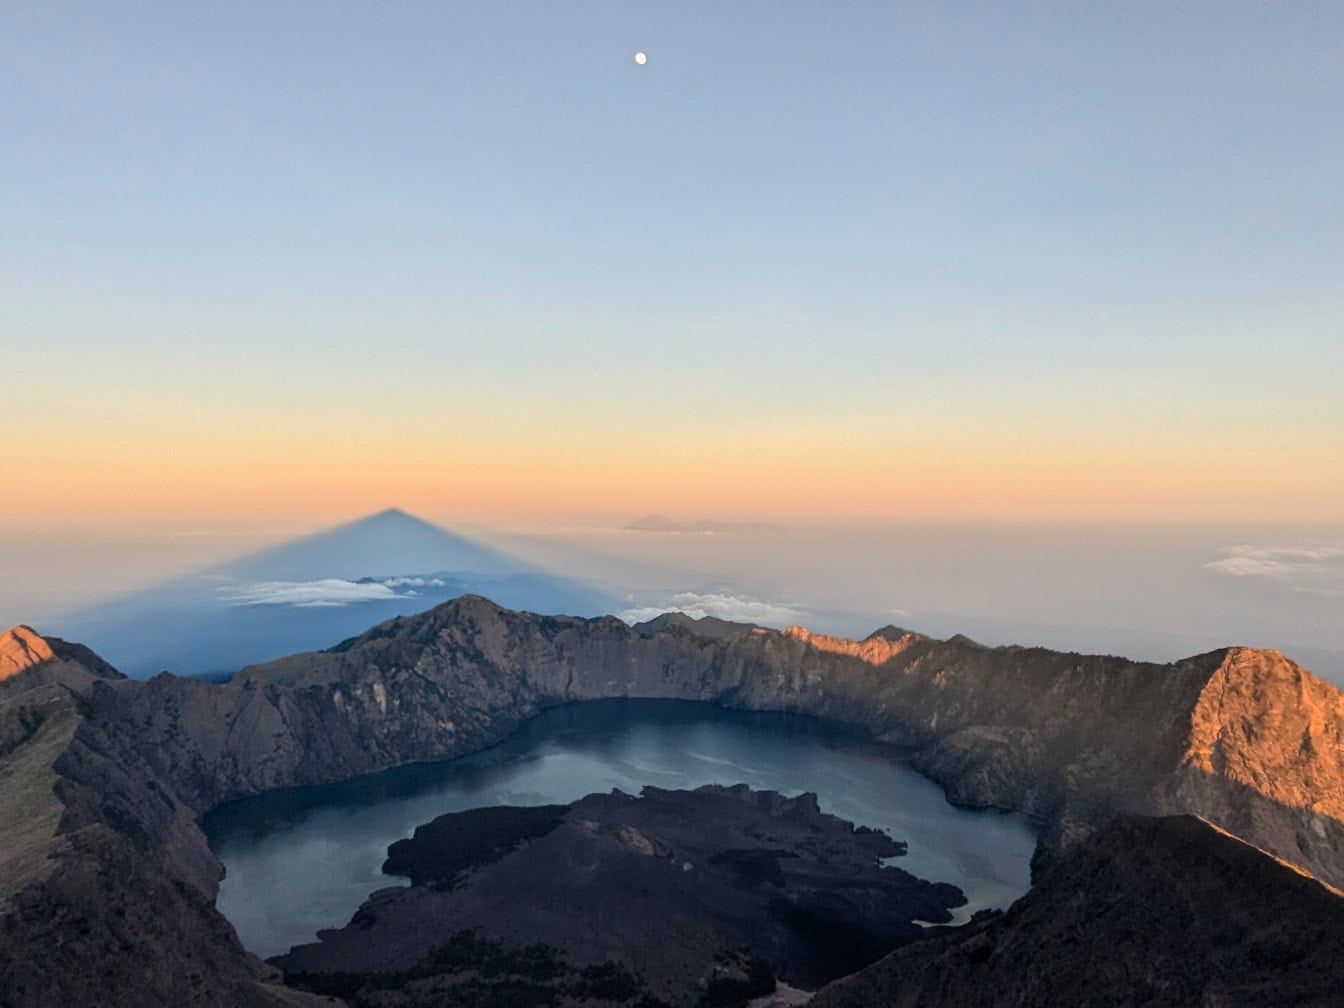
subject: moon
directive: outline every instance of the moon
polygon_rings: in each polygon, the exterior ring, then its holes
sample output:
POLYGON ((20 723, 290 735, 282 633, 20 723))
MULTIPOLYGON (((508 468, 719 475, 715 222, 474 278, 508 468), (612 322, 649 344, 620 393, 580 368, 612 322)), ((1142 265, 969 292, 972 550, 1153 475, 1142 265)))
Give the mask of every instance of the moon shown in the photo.
POLYGON ((647 61, 647 55, 642 51, 635 52, 634 59, 635 63, 639 65, 644 65, 647 61))

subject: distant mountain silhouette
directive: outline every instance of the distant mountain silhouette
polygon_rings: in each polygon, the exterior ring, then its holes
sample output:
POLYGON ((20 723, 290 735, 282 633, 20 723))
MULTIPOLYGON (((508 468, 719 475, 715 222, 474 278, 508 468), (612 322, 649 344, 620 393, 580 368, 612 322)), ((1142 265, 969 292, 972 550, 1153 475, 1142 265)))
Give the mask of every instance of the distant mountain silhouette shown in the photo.
POLYGON ((71 638, 88 641, 118 669, 136 678, 167 670, 186 675, 228 674, 245 665, 299 651, 327 648, 387 618, 423 611, 450 598, 469 593, 483 595, 511 608, 592 617, 617 610, 618 601, 580 582, 532 568, 519 559, 393 508, 50 621, 51 630, 71 638))
POLYGON ((643 637, 654 637, 668 626, 675 625, 682 627, 697 635, 717 639, 726 639, 739 633, 748 632, 759 627, 755 623, 735 622, 708 615, 698 618, 694 618, 681 611, 671 611, 634 625, 634 629, 643 637))
POLYGON ((740 522, 709 520, 677 521, 660 514, 650 514, 634 520, 623 526, 625 530, 665 533, 696 534, 731 533, 768 533, 780 531, 778 526, 763 522, 740 522))

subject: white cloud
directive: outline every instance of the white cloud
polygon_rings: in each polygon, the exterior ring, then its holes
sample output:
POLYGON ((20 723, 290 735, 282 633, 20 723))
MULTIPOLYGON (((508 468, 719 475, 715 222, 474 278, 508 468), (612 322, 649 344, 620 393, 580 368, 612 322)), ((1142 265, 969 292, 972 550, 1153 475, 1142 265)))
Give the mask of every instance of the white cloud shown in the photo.
POLYGON ((379 583, 393 589, 402 587, 411 588, 420 588, 428 586, 435 587, 444 587, 445 583, 442 579, 417 576, 400 576, 380 579, 379 583))
POLYGON ((1205 568, 1236 577, 1255 577, 1276 579, 1300 590, 1334 594, 1344 591, 1344 544, 1319 544, 1306 546, 1263 546, 1237 545, 1224 548, 1225 557, 1204 564, 1205 568))
POLYGON ((801 622, 806 616, 801 609, 784 603, 763 601, 721 592, 715 593, 684 592, 674 595, 665 605, 633 607, 617 613, 618 617, 630 624, 643 622, 669 611, 680 611, 694 619, 712 616, 735 622, 755 623, 766 626, 781 627, 801 622))
POLYGON ((1235 576, 1261 576, 1282 577, 1285 571, 1285 565, 1275 560, 1245 556, 1232 556, 1221 560, 1209 562, 1203 565, 1207 568, 1235 576))
POLYGON ((369 583, 358 583, 340 579, 325 579, 305 582, 289 582, 277 581, 259 582, 226 590, 223 597, 227 602, 237 605, 291 605, 301 607, 341 606, 347 604, 396 598, 397 594, 385 584, 369 583))

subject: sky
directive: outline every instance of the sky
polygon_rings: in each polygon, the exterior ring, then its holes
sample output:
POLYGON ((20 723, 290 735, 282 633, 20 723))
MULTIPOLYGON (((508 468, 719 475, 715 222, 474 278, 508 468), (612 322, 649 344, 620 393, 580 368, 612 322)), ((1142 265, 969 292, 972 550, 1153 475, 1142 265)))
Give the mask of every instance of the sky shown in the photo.
POLYGON ((6 373, 0 413, 6 460, 0 527, 10 530, 113 526, 309 529, 393 504, 440 519, 482 522, 629 518, 648 511, 713 518, 1339 522, 1344 501, 1344 9, 1335 3, 939 3, 647 2, 98 4, 9 0, 0 6, 0 340, 6 373))

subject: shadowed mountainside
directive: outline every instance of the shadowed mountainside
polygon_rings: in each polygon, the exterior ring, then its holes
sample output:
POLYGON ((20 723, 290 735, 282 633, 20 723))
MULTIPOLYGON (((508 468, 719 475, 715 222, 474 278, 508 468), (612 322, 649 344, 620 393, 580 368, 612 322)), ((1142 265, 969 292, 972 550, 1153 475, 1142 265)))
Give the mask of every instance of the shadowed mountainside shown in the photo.
POLYGON ((243 951, 232 928, 213 909, 220 871, 190 808, 175 800, 119 735, 88 717, 90 692, 96 683, 134 686, 85 648, 18 627, 0 636, 0 663, 9 673, 0 684, 0 1006, 143 1005, 241 1006, 271 1008, 330 1003, 271 983, 278 975, 243 951))
MULTIPOLYGON (((889 626, 860 642, 815 635, 799 628, 705 636, 675 620, 649 637, 613 618, 581 619, 509 611, 469 595, 417 616, 393 619, 330 652, 306 653, 245 670, 225 686, 161 675, 147 682, 113 681, 75 661, 92 681, 62 688, 74 706, 44 764, 56 779, 42 812, 59 821, 46 876, 0 901, 0 991, 27 991, 15 1004, 67 1005, 107 986, 125 1004, 270 1004, 276 996, 260 963, 244 953, 213 905, 220 869, 197 826, 197 817, 224 800, 291 785, 330 782, 404 763, 463 755, 494 743, 545 706, 604 697, 676 697, 747 709, 802 712, 846 722, 907 750, 918 767, 945 786, 952 800, 1031 812, 1044 822, 1036 867, 1042 868, 1119 813, 1196 813, 1330 882, 1344 878, 1344 695, 1275 652, 1232 648, 1164 665, 1016 647, 986 648, 960 637, 941 642, 889 626)), ((52 654, 6 679, 6 689, 48 675, 52 654)), ((0 847, 11 844, 15 823, 0 826, 0 847)), ((15 784, 0 777, 6 801, 15 784)))
POLYGON ((1159 818, 1121 817, 1071 852, 1006 913, 923 944, 905 946, 877 963, 818 992, 812 1008, 993 1008, 1000 1005, 1088 1005, 1097 1008, 1203 1008, 1207 1006, 1328 1008, 1344 1004, 1344 975, 1339 956, 1344 944, 1344 897, 1194 816, 1159 818))

